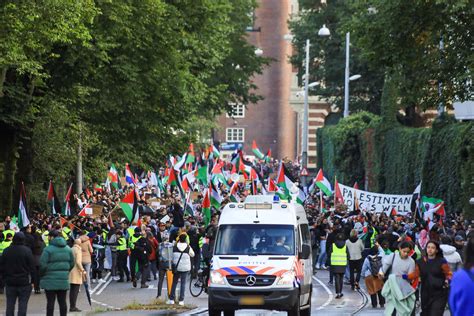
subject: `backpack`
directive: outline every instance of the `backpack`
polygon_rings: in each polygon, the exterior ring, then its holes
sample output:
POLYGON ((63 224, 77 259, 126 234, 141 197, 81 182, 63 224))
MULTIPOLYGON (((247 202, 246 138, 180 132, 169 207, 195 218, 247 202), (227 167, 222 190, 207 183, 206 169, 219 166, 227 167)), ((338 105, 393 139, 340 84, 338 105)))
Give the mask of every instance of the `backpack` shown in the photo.
POLYGON ((159 260, 160 266, 164 267, 168 267, 172 261, 173 259, 173 246, 170 242, 165 242, 160 245, 159 250, 159 260))
POLYGON ((378 274, 382 265, 382 257, 378 256, 368 256, 369 261, 370 265, 370 269, 372 276, 376 277, 378 274))

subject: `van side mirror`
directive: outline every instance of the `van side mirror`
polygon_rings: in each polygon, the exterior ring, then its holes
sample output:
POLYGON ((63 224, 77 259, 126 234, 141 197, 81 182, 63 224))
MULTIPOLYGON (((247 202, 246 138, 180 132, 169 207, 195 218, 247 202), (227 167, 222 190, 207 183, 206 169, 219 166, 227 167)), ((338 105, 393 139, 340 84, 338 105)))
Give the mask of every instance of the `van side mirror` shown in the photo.
POLYGON ((310 245, 306 244, 303 244, 302 246, 302 250, 300 254, 299 255, 300 259, 308 259, 310 257, 311 249, 310 245))

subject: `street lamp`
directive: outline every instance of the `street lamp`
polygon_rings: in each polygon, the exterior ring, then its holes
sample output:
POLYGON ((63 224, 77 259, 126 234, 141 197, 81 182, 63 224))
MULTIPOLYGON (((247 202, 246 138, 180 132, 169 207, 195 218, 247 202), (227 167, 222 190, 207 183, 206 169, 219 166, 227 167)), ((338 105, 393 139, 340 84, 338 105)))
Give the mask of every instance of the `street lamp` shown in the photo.
POLYGON ((262 56, 263 54, 263 50, 261 48, 257 48, 256 50, 255 48, 255 55, 258 56, 262 56))
POLYGON ((355 74, 357 75, 350 76, 349 62, 350 58, 350 34, 348 31, 346 34, 346 53, 345 74, 345 78, 344 99, 344 112, 343 114, 344 118, 348 116, 349 116, 349 82, 361 78, 361 74, 355 74))
MULTIPOLYGON (((306 48, 305 71, 305 77, 304 84, 305 82, 304 91, 304 114, 303 131, 302 135, 303 139, 302 146, 302 168, 306 170, 308 162, 307 156, 308 146, 308 125, 309 107, 308 100, 309 78, 309 59, 310 41, 308 38, 306 41, 306 48)), ((318 31, 318 36, 330 36, 330 31, 323 23, 323 27, 318 31)), ((307 185, 307 176, 303 175, 301 178, 303 187, 306 192, 307 185)))

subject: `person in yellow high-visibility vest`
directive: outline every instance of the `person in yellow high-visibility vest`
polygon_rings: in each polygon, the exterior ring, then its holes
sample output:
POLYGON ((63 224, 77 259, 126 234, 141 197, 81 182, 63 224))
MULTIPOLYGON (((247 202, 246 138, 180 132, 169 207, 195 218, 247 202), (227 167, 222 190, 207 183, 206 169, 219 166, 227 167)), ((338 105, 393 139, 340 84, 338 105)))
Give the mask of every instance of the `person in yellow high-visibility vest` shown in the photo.
MULTIPOLYGON (((3 252, 3 251, 11 245, 13 237, 14 234, 7 232, 5 236, 4 235, 4 239, 1 243, 0 241, 0 259, 3 252)), ((2 294, 4 293, 5 285, 5 281, 4 276, 1 276, 0 274, 0 294, 2 294)))
POLYGON ((340 233, 336 236, 335 241, 329 249, 329 254, 330 260, 331 270, 334 274, 335 280, 336 295, 336 299, 343 297, 342 291, 343 283, 343 279, 344 275, 348 262, 349 255, 345 241, 344 235, 340 233))

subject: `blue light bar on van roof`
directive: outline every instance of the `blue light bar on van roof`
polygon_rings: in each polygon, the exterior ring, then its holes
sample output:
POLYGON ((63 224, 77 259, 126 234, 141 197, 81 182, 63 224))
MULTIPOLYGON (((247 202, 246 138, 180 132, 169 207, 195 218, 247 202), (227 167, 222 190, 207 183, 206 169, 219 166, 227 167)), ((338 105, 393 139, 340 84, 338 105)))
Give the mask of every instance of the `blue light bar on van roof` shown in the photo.
POLYGON ((273 198, 273 203, 279 203, 280 201, 280 197, 278 195, 274 195, 273 198))

